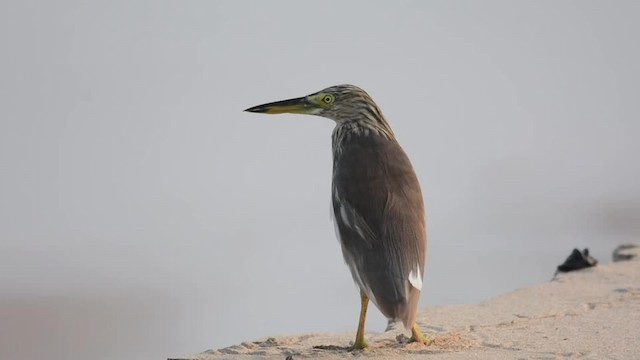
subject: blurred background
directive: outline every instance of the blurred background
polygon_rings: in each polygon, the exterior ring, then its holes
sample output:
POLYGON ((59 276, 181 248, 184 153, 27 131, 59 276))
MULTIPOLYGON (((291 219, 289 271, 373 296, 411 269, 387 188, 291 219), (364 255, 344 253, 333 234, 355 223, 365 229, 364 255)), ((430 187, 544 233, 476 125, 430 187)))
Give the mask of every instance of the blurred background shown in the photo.
MULTIPOLYGON (((352 83, 366 89, 379 104, 413 162, 422 185, 427 208, 429 250, 422 306, 479 302, 509 290, 546 282, 574 247, 587 247, 600 262, 608 262, 615 245, 640 239, 640 3, 635 1, 455 1, 324 1, 320 2, 198 1, 2 1, 0 8, 0 359, 159 359, 203 351, 270 335, 355 331, 359 308, 358 294, 341 254, 329 216, 331 169, 331 120, 303 115, 266 116, 241 112, 245 108, 266 102, 305 95, 335 84, 352 83)), ((368 331, 383 332, 387 322, 376 309, 369 314, 368 331)))

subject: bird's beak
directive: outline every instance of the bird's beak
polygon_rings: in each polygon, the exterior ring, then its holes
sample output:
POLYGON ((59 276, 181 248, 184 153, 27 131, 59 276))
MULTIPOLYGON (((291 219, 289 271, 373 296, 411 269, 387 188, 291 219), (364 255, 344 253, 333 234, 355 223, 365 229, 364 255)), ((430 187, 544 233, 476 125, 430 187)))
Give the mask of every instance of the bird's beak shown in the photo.
POLYGON ((309 100, 309 97, 302 97, 274 102, 256 106, 246 109, 245 111, 249 112, 273 114, 288 113, 313 114, 320 110, 318 106, 309 100))

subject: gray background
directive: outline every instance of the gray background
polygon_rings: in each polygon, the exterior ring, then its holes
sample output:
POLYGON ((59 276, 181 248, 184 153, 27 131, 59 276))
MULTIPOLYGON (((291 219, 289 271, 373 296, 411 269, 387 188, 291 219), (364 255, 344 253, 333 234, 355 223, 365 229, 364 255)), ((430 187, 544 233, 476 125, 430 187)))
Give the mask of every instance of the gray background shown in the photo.
MULTIPOLYGON (((417 170, 427 205, 430 243, 422 305, 478 302, 511 289, 549 281, 556 267, 574 247, 589 247, 597 258, 607 262, 616 244, 638 240, 640 233, 639 130, 640 38, 640 3, 635 1, 423 2, 257 2, 160 2, 2 1, 0 13, 0 358, 35 359, 160 359, 275 334, 355 330, 360 302, 329 222, 331 120, 301 115, 272 116, 243 113, 244 108, 266 102, 305 95, 334 84, 351 83, 365 88, 381 106, 417 170)), ((371 310, 368 331, 383 331, 387 321, 371 310)))

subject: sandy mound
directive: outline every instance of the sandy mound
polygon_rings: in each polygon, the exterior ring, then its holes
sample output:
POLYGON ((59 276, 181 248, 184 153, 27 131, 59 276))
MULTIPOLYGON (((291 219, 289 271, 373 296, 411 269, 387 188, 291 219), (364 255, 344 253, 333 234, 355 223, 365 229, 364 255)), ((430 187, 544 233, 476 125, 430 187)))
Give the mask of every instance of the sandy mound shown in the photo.
POLYGON ((405 358, 456 359, 634 359, 640 354, 640 342, 638 338, 640 322, 640 247, 624 249, 630 256, 621 261, 560 275, 549 283, 513 291, 476 305, 453 305, 430 307, 420 310, 418 324, 434 342, 428 346, 409 342, 402 330, 366 334, 370 347, 366 351, 347 351, 354 333, 326 334, 312 334, 288 337, 274 337, 240 344, 217 350, 210 350, 197 355, 175 358, 204 360, 261 358, 276 359, 320 358, 327 359, 362 358, 390 359, 405 358))

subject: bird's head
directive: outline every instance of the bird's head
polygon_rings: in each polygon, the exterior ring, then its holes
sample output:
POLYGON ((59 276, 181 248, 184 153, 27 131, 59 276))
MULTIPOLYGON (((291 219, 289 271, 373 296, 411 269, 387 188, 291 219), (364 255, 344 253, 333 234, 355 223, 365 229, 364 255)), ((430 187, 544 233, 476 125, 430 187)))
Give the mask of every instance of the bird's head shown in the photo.
POLYGON ((244 110, 250 112, 274 114, 287 113, 307 114, 320 116, 331 119, 339 123, 360 119, 369 119, 373 121, 385 121, 382 113, 368 94, 363 90, 358 87, 351 85, 340 85, 330 87, 315 93, 302 97, 269 103, 256 106, 244 110))

